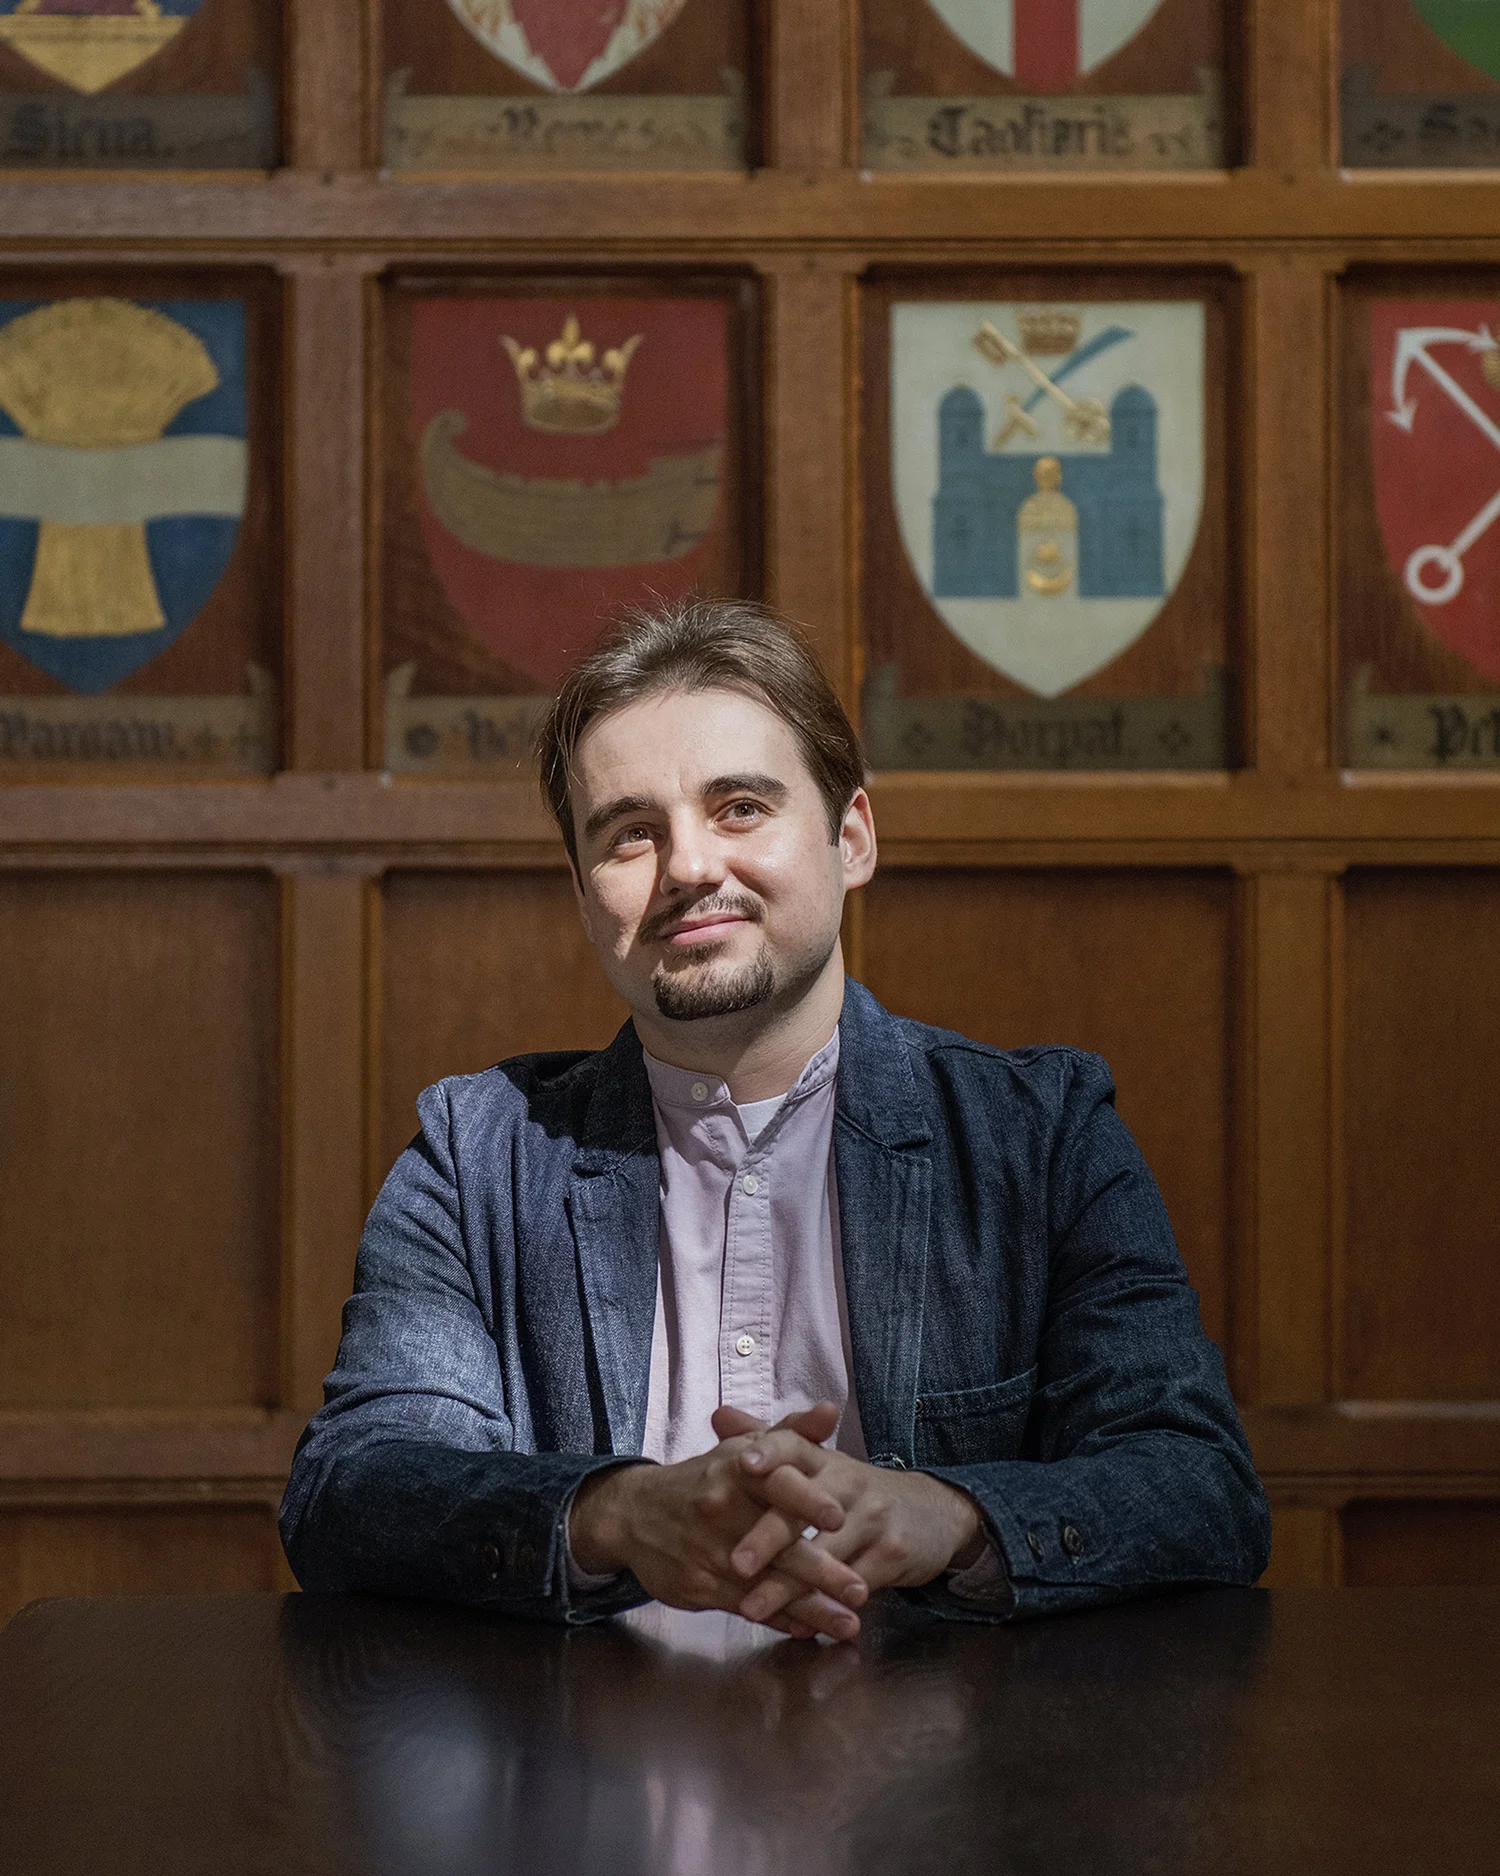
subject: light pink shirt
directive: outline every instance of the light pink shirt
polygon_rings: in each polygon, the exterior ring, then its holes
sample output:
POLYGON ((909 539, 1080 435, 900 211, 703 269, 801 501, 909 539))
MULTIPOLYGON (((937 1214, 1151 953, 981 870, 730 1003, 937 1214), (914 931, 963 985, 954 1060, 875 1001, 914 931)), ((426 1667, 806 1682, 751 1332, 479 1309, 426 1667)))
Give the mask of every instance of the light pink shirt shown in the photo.
POLYGON ((844 1293, 832 1141, 839 1040, 836 1032, 783 1097, 736 1107, 724 1081, 647 1058, 661 1163, 660 1262, 644 1444, 645 1457, 670 1463, 707 1451, 717 1443, 709 1418, 722 1401, 769 1423, 826 1399, 842 1412, 832 1444, 859 1459, 867 1456, 850 1382, 850 1346, 844 1293))

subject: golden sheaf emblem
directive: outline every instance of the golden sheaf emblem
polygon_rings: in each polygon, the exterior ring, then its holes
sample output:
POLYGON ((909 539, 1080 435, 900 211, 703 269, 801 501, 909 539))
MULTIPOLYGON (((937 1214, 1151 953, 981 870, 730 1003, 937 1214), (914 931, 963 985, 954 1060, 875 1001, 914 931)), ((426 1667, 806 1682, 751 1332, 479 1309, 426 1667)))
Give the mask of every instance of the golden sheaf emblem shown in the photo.
POLYGON ((183 31, 205 0, 0 0, 0 40, 38 69, 82 93, 97 93, 157 55, 183 31))

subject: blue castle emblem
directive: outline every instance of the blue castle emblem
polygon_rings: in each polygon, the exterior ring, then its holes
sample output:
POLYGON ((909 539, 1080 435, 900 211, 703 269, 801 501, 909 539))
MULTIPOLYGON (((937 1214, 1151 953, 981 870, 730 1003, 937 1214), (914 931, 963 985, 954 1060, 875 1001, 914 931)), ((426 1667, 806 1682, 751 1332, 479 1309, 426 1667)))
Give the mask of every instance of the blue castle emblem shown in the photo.
POLYGON ((930 300, 895 302, 891 314, 892 484, 901 543, 939 621, 973 654, 1036 696, 1056 699, 1103 668, 1148 630, 1182 578, 1198 534, 1205 488, 1205 306, 1199 301, 1086 302, 1070 305, 930 300))
POLYGON ((939 487, 933 502, 933 595, 948 598, 1018 598, 1022 589, 1021 544, 1023 510, 1048 490, 1051 464, 1060 467, 1060 493, 1073 512, 1052 504, 1063 529, 1071 518, 1077 537, 1076 589, 1080 599, 1164 598, 1166 590, 1164 572, 1164 498, 1157 480, 1157 401, 1141 386, 1120 389, 1109 408, 1109 450, 1050 455, 990 452, 985 445, 986 407, 973 389, 958 385, 943 398, 939 413, 939 487))

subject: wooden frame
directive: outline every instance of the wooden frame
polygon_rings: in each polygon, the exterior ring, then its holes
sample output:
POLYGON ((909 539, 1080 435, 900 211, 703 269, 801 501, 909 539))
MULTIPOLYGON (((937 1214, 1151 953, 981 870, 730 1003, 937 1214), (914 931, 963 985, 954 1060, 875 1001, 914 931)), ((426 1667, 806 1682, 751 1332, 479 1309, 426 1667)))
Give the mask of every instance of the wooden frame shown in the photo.
MULTIPOLYGON (((1282 1528, 1273 1581, 1339 1580, 1338 1508, 1359 1497, 1500 1499, 1500 1415, 1494 1401, 1353 1403, 1336 1398, 1343 1253, 1341 876, 1360 865, 1500 868, 1500 775, 1340 774, 1335 673, 1338 559, 1334 397, 1338 283, 1349 268, 1465 270, 1495 264, 1500 172, 1341 174, 1337 168, 1337 0, 1248 0, 1243 49, 1247 167, 1214 175, 933 180, 858 174, 855 2, 773 9, 766 69, 766 169, 742 176, 388 180, 369 167, 375 93, 356 94, 347 74, 372 70, 375 0, 289 0, 286 169, 269 176, 0 176, 0 271, 65 261, 98 267, 273 265, 283 276, 286 311, 286 769, 271 780, 212 784, 35 781, 0 794, 0 865, 36 867, 273 867, 283 882, 282 1354, 277 1402, 228 1414, 0 1412, 0 1505, 177 1494, 266 1503, 332 1354, 353 1245, 373 1178, 380 877, 384 868, 561 866, 561 854, 526 781, 399 783, 364 767, 377 281, 386 273, 427 269, 748 269, 763 286, 764 582, 771 600, 807 620, 850 702, 857 691, 859 525, 858 283, 870 268, 1231 268, 1243 290, 1241 586, 1245 769, 1230 775, 888 775, 874 789, 886 866, 1230 867, 1238 877, 1232 1371, 1282 1528)), ((857 910, 849 922, 854 970, 861 954, 857 910)))

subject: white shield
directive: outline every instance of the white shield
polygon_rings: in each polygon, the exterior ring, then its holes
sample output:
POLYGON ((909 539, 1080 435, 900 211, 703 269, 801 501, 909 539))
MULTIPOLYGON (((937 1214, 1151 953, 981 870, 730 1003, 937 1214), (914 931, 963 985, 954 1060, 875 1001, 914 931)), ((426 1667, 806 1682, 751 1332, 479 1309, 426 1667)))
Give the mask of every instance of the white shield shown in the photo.
POLYGON ((448 0, 453 13, 492 54, 530 80, 555 92, 583 92, 607 79, 652 44, 681 13, 688 0, 448 0))
POLYGON ((929 301, 896 303, 891 328, 892 476, 902 542, 929 600, 951 631, 983 661, 1040 697, 1055 698, 1106 666, 1147 630, 1182 576, 1199 529, 1204 485, 1205 309, 1200 301, 1100 302, 1048 305, 929 301))
MULTIPOLYGON (((1159 9, 1163 0, 928 0, 933 9, 970 50, 1007 77, 1016 75, 1018 13, 1033 12, 1047 34, 1068 31, 1078 74, 1086 73, 1109 58, 1140 30, 1159 9)), ((1023 41, 1028 21, 1020 21, 1023 41)))

